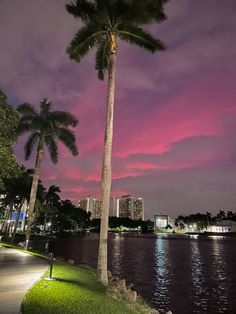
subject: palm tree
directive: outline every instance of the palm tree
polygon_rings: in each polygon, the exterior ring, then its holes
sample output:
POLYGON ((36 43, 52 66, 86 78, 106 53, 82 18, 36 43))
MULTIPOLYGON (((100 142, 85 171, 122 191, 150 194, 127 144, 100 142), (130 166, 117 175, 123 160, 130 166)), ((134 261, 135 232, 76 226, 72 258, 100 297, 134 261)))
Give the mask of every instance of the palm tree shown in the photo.
POLYGON ((155 38, 140 26, 152 22, 162 22, 166 17, 163 11, 163 6, 166 0, 98 0, 91 1, 82 0, 76 0, 66 6, 67 11, 76 18, 80 19, 83 23, 83 25, 76 34, 68 47, 67 52, 70 58, 80 63, 82 57, 91 49, 96 47, 96 65, 95 67, 98 72, 98 78, 103 80, 106 70, 108 70, 108 86, 107 103, 106 122, 104 144, 104 150, 102 172, 102 193, 103 209, 101 219, 100 237, 97 267, 97 280, 105 285, 108 285, 107 270, 107 248, 108 226, 109 205, 111 182, 111 160, 113 129, 113 121, 115 86, 116 61, 117 47, 117 39, 120 39, 145 49, 152 53, 160 50, 164 50, 164 44, 159 40, 155 38))
POLYGON ((21 135, 25 133, 31 133, 24 147, 25 153, 25 158, 27 161, 30 157, 34 147, 37 146, 37 154, 36 158, 29 203, 27 227, 26 234, 25 249, 27 249, 32 225, 34 221, 34 210, 39 179, 41 163, 44 155, 46 145, 48 149, 50 157, 53 163, 57 163, 58 159, 58 153, 57 140, 60 140, 71 152, 73 156, 78 155, 78 150, 75 141, 74 133, 69 128, 70 126, 75 127, 79 121, 71 114, 63 111, 52 111, 52 103, 45 99, 40 104, 40 112, 36 111, 33 106, 27 103, 20 105, 17 109, 21 116, 18 128, 18 135, 21 135))
POLYGON ((48 214, 51 212, 55 212, 56 205, 59 201, 60 200, 60 196, 57 194, 61 192, 60 187, 53 185, 51 185, 48 189, 47 193, 46 191, 44 206, 45 204, 44 210, 45 208, 44 225, 44 234, 46 231, 46 227, 48 214))

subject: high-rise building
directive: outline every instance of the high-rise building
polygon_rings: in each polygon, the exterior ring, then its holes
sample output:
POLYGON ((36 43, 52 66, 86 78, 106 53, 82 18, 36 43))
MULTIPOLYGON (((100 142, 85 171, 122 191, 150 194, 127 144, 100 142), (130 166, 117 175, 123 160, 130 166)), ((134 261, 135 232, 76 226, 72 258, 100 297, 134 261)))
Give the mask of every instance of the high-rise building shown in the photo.
POLYGON ((98 199, 92 197, 88 197, 84 199, 82 199, 77 201, 76 205, 81 208, 87 212, 91 212, 91 217, 92 219, 96 219, 101 218, 102 205, 102 201, 98 199))
POLYGON ((111 204, 112 202, 112 211, 113 215, 118 217, 121 218, 129 218, 135 220, 140 220, 138 219, 144 220, 144 199, 139 197, 140 198, 133 197, 129 195, 123 195, 125 196, 113 198, 111 204))

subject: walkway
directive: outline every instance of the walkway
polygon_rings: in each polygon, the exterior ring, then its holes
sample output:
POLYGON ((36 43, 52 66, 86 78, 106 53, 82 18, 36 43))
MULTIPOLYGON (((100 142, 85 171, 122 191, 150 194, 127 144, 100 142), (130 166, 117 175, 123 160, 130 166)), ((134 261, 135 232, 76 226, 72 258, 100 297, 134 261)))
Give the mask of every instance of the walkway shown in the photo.
POLYGON ((17 250, 5 248, 0 246, 0 314, 15 314, 20 312, 20 307, 24 297, 29 288, 37 281, 38 281, 43 274, 46 270, 48 266, 47 261, 27 254, 17 250))

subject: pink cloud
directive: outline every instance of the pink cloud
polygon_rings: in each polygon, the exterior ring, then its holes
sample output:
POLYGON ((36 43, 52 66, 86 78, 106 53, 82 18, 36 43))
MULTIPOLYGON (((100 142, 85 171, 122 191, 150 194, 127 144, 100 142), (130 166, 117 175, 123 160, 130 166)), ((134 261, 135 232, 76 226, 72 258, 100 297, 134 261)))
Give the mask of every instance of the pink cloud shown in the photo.
POLYGON ((63 172, 63 176, 66 178, 73 179, 78 179, 82 177, 81 172, 80 170, 76 169, 68 169, 63 172))
POLYGON ((224 130, 219 118, 228 114, 234 114, 236 109, 232 99, 232 91, 230 96, 228 95, 227 88, 220 90, 220 84, 217 80, 211 81, 206 79, 188 86, 188 90, 167 102, 163 107, 159 108, 158 103, 157 106, 151 106, 151 110, 145 114, 145 109, 142 114, 135 117, 128 117, 122 122, 123 128, 115 133, 115 138, 114 155, 118 157, 124 157, 130 154, 136 154, 145 152, 147 154, 160 154, 169 150, 172 142, 180 141, 187 137, 198 136, 202 135, 207 136, 220 135, 224 134, 224 130))
POLYGON ((101 176, 100 174, 96 174, 94 173, 86 176, 85 175, 83 179, 85 180, 83 181, 93 181, 100 182, 101 180, 101 176))
POLYGON ((153 163, 141 162, 132 162, 134 163, 127 164, 126 169, 137 169, 144 170, 157 169, 158 167, 157 165, 153 163))

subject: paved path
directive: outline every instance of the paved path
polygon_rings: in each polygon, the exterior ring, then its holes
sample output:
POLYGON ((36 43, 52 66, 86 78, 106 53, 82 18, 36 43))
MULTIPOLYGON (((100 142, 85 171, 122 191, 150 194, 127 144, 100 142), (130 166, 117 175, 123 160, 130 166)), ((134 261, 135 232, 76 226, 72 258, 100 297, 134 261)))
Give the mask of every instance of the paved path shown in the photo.
POLYGON ((47 261, 24 253, 17 250, 5 248, 0 246, 0 314, 15 314, 20 312, 20 306, 25 295, 29 288, 37 281, 38 281, 48 267, 47 261))

